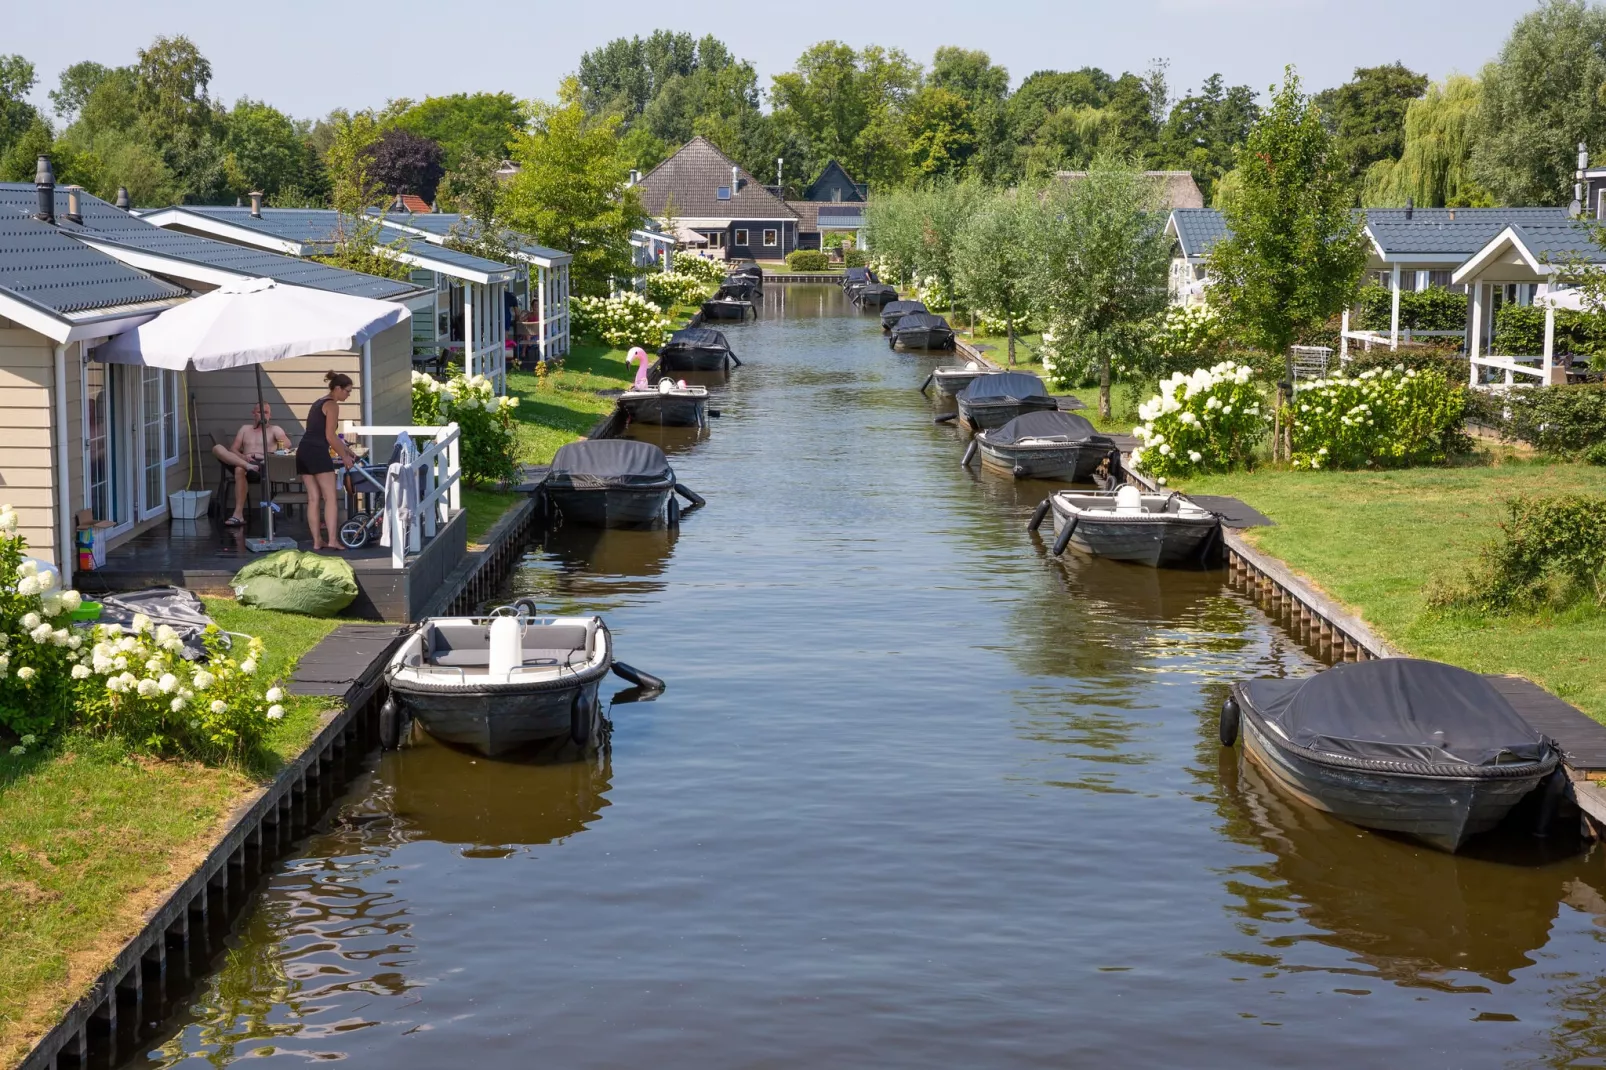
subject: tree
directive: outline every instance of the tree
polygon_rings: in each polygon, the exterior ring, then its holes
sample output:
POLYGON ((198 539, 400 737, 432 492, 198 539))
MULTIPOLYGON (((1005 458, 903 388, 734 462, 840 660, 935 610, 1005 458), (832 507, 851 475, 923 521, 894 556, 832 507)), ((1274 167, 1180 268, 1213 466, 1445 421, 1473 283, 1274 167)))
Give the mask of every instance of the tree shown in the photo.
POLYGON ((112 69, 93 61, 81 61, 70 66, 60 73, 58 88, 49 92, 55 114, 64 121, 71 122, 94 91, 111 74, 112 69))
POLYGON ((438 143, 445 154, 444 165, 448 171, 459 168, 468 154, 500 161, 507 158, 515 131, 524 122, 518 103, 511 94, 482 92, 427 98, 404 111, 394 122, 397 127, 438 143))
POLYGON ((408 278, 411 269, 380 250, 383 225, 381 218, 368 212, 386 203, 386 189, 372 174, 373 149, 381 137, 380 123, 372 112, 362 111, 351 115, 335 129, 326 162, 332 186, 332 202, 337 212, 333 248, 328 254, 316 255, 315 259, 354 271, 400 279, 408 278))
POLYGON ((1423 207, 1493 206, 1494 198, 1474 181, 1471 172, 1471 158, 1478 125, 1481 85, 1476 79, 1463 75, 1451 75, 1443 84, 1432 84, 1422 98, 1410 103, 1405 116, 1401 157, 1373 162, 1366 174, 1361 203, 1366 206, 1402 206, 1410 200, 1423 207))
POLYGON ((795 70, 774 76, 771 94, 776 122, 797 133, 808 146, 813 160, 838 159, 857 178, 883 187, 898 184, 904 178, 904 108, 920 83, 920 67, 900 50, 870 46, 858 51, 838 41, 825 41, 811 47, 800 56, 795 70))
POLYGON ((257 190, 272 196, 291 188, 304 189, 308 186, 307 157, 303 140, 291 119, 277 109, 263 102, 241 98, 227 115, 224 144, 233 178, 231 183, 237 195, 257 190))
POLYGON ((442 200, 459 212, 460 218, 450 229, 446 243, 449 247, 497 262, 511 263, 512 242, 502 220, 506 190, 497 173, 502 157, 481 156, 469 151, 461 159, 458 167, 445 177, 438 192, 442 200))
POLYGON ((1292 378, 1290 346, 1301 331, 1316 327, 1342 311, 1353 299, 1367 258, 1359 221, 1350 211, 1351 194, 1344 162, 1337 157, 1319 111, 1301 91, 1298 77, 1291 66, 1239 155, 1240 191, 1224 213, 1230 236, 1215 244, 1209 260, 1212 303, 1221 307, 1227 326, 1272 357, 1284 356, 1292 378))
POLYGON ((370 173, 374 181, 388 193, 412 193, 428 201, 434 201, 439 183, 445 172, 444 153, 440 145, 429 139, 402 128, 392 127, 383 132, 370 148, 370 173))
POLYGON ((1567 204, 1571 198, 1577 143, 1606 144, 1606 113, 1597 94, 1606 80, 1606 8, 1579 0, 1545 0, 1541 6, 1517 21, 1496 62, 1486 65, 1472 157, 1472 176, 1502 204, 1567 204))
POLYGON ((1366 68, 1356 67, 1351 82, 1316 94, 1314 100, 1333 139, 1333 150, 1346 164, 1351 178, 1362 176, 1375 161, 1400 157, 1403 147, 1403 124, 1409 105, 1424 94, 1429 84, 1427 76, 1412 71, 1397 61, 1391 64, 1366 68))
POLYGON ((207 95, 212 72, 211 65, 188 38, 158 36, 149 47, 139 50, 134 71, 134 104, 139 117, 139 139, 160 152, 187 200, 204 203, 231 196, 223 144, 222 113, 207 95))
POLYGON ((1042 215, 1034 194, 1005 191, 992 194, 968 218, 955 243, 955 279, 958 290, 966 296, 972 307, 1005 321, 1009 365, 1016 364, 1016 332, 1031 308, 1034 275, 1033 242, 1042 215))
POLYGON ((619 145, 619 116, 589 117, 580 102, 581 90, 575 78, 565 80, 558 104, 532 103, 529 128, 515 139, 512 158, 522 166, 507 188, 506 217, 512 228, 572 254, 571 277, 576 294, 606 295, 613 280, 634 274, 630 234, 645 219, 637 191, 627 186, 629 165, 619 145))
POLYGON ((1192 173, 1206 198, 1212 197, 1215 184, 1233 167, 1238 149, 1246 139, 1259 113, 1253 89, 1246 85, 1226 87, 1220 73, 1208 77, 1197 94, 1191 92, 1176 103, 1161 130, 1159 154, 1168 165, 1187 169, 1192 173))
POLYGON ((4 152, 19 137, 32 126, 38 118, 37 110, 26 100, 36 81, 34 65, 20 55, 0 55, 0 152, 4 152))
POLYGON ((1116 371, 1141 365, 1148 343, 1147 322, 1165 307, 1171 246, 1165 234, 1159 187, 1133 164, 1107 155, 1094 158, 1086 176, 1074 182, 1053 184, 1047 191, 1034 242, 1034 287, 1046 338, 1052 334, 1056 351, 1072 365, 1098 372, 1100 415, 1111 416, 1110 390, 1116 371))
POLYGON ((907 111, 909 165, 920 176, 958 176, 978 147, 968 101, 958 94, 942 87, 928 85, 913 95, 907 111))

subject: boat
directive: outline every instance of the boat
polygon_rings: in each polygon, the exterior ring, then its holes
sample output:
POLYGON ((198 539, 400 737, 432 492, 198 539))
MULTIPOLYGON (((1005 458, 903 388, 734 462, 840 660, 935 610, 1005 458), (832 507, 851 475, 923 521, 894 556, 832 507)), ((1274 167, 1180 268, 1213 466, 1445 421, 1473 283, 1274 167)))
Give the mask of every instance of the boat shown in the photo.
POLYGON ((888 332, 888 346, 894 349, 901 345, 907 349, 946 350, 954 348, 956 343, 954 333, 944 317, 926 312, 908 313, 900 318, 888 332))
POLYGON ((937 367, 928 378, 927 382, 935 384, 939 394, 951 396, 960 393, 974 381, 985 375, 1000 374, 1003 370, 977 361, 969 361, 965 364, 937 367))
POLYGON ((757 280, 757 285, 762 286, 762 281, 764 274, 762 267, 756 263, 744 263, 731 267, 727 272, 727 279, 739 277, 757 280))
POLYGON ((709 391, 705 386, 680 386, 667 377, 660 380, 657 388, 644 390, 627 390, 618 396, 617 403, 631 422, 680 427, 701 427, 706 425, 709 391))
POLYGON ((880 312, 883 331, 890 331, 903 316, 912 313, 926 313, 928 310, 924 303, 916 300, 894 300, 883 305, 880 312))
POLYGON ((1112 468, 1119 464, 1119 449, 1111 438, 1099 433, 1086 418, 1073 413, 1056 410, 1027 412, 1000 427, 978 433, 966 453, 965 464, 977 452, 984 467, 1022 478, 1090 482, 1102 461, 1112 468))
POLYGON ((715 300, 731 299, 751 302, 762 293, 760 280, 751 276, 731 276, 721 285, 714 296, 715 300))
POLYGON ((1304 803, 1361 827, 1402 834, 1454 854, 1473 836, 1496 827, 1515 805, 1558 767, 1557 747, 1522 717, 1485 677, 1458 667, 1428 660, 1387 658, 1343 664, 1302 679, 1256 679, 1234 683, 1220 713, 1220 739, 1230 747, 1241 733, 1246 753, 1279 787, 1304 803))
POLYGON ((980 377, 970 383, 957 396, 959 418, 967 425, 976 430, 998 428, 1009 421, 1028 412, 1057 409, 1057 403, 1037 376, 1027 373, 1006 371, 980 377))
POLYGON ((878 283, 872 283, 855 289, 851 295, 853 300, 862 308, 879 308, 897 299, 898 294, 896 289, 892 286, 878 283))
POLYGON ((1053 517, 1054 554, 1062 554, 1068 545, 1097 556, 1161 567, 1209 564, 1220 547, 1220 517, 1178 494, 1145 492, 1128 483, 1113 491, 1058 491, 1045 500, 1033 515, 1033 528, 1040 524, 1046 513, 1053 517))
POLYGON ((743 321, 751 314, 756 319, 757 311, 753 301, 724 297, 716 297, 703 302, 700 308, 705 319, 715 320, 743 321))
POLYGON ((677 525, 679 516, 676 477, 663 451, 650 443, 621 439, 596 439, 567 443, 556 452, 549 472, 539 485, 540 493, 566 523, 609 528, 645 528, 677 525))
POLYGON ((703 327, 692 327, 673 332, 659 352, 659 367, 661 372, 707 371, 722 371, 735 359, 727 338, 719 330, 703 327))
MULTIPOLYGON (((662 685, 661 681, 614 662, 611 636, 599 616, 536 617, 527 602, 498 608, 489 615, 428 618, 396 649, 384 670, 393 710, 382 712, 382 720, 395 725, 410 717, 437 739, 495 758, 547 741, 565 740, 587 750, 597 747, 603 737, 604 716, 597 688, 610 669, 633 683, 662 685)), ((392 729, 392 745, 404 734, 392 729)))
POLYGON ((872 270, 867 267, 846 267, 843 272, 840 284, 845 288, 880 283, 879 279, 872 270))

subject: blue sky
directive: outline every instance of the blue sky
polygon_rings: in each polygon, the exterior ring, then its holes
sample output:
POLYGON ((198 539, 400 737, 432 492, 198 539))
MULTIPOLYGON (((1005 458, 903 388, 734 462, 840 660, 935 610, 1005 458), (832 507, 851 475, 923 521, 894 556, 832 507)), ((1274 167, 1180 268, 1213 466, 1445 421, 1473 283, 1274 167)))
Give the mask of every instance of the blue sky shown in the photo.
POLYGON ((1401 61, 1438 79, 1451 71, 1475 72, 1497 53, 1515 19, 1535 5, 1529 0, 1020 0, 928 0, 902 8, 884 3, 836 6, 613 0, 586 3, 454 4, 408 0, 355 4, 332 0, 281 0, 241 4, 196 0, 78 0, 70 4, 37 6, 17 0, 0 51, 21 53, 37 64, 41 105, 63 66, 87 58, 111 65, 131 63, 135 49, 159 33, 185 33, 195 40, 214 67, 213 93, 229 102, 243 95, 267 100, 299 117, 316 117, 336 106, 377 106, 389 98, 501 89, 522 97, 549 97, 583 52, 613 37, 665 28, 717 35, 758 68, 762 81, 788 68, 806 45, 825 38, 898 47, 925 63, 942 43, 984 49, 1008 68, 1015 83, 1034 70, 1098 65, 1113 72, 1142 71, 1153 57, 1169 58, 1172 92, 1178 96, 1214 71, 1262 90, 1291 62, 1313 90, 1343 82, 1355 66, 1401 61))

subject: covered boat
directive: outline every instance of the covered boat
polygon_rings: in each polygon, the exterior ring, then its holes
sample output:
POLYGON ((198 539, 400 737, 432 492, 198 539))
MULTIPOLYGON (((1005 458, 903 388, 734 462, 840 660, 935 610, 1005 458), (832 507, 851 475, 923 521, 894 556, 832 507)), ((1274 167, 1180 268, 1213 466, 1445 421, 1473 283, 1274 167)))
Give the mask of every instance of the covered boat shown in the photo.
POLYGON ((1057 403, 1037 376, 1026 373, 1008 371, 976 378, 957 395, 958 410, 961 420, 974 429, 998 428, 1009 421, 1028 412, 1057 409, 1057 403))
POLYGON ((761 282, 754 276, 732 276, 720 286, 713 298, 717 299, 727 299, 753 302, 761 293, 761 282))
POLYGON ((944 317, 926 312, 908 313, 900 318, 888 332, 889 347, 896 348, 901 345, 907 349, 945 350, 955 348, 955 335, 944 317))
POLYGON ((700 308, 704 317, 713 320, 742 321, 750 316, 757 317, 757 311, 753 301, 726 297, 716 297, 703 302, 700 308))
POLYGON ((1077 414, 1055 410, 1028 412, 995 429, 981 431, 965 454, 967 464, 973 451, 979 453, 983 466, 1022 478, 1062 480, 1072 482, 1091 482, 1100 462, 1119 463, 1119 451, 1112 439, 1099 433, 1087 419, 1077 414))
POLYGON ((660 348, 659 365, 662 372, 699 371, 722 371, 735 359, 727 338, 719 330, 703 327, 692 327, 673 332, 668 341, 660 348))
POLYGON ((756 280, 757 285, 761 286, 764 273, 762 267, 756 263, 744 263, 731 267, 727 272, 727 278, 741 277, 756 280))
POLYGON ((544 741, 564 739, 589 749, 600 739, 603 713, 597 687, 613 665, 611 636, 599 617, 533 617, 499 611, 491 617, 430 618, 402 643, 386 666, 386 678, 392 701, 436 738, 495 758, 544 741))
POLYGON ((597 527, 657 527, 668 523, 671 527, 678 518, 678 506, 674 499, 677 479, 663 451, 650 443, 621 439, 580 440, 560 447, 540 490, 565 522, 597 527))
POLYGON ((926 313, 928 310, 924 303, 916 300, 895 300, 887 303, 881 307, 881 320, 884 331, 890 331, 903 316, 913 313, 926 313))
POLYGON ((642 390, 628 390, 619 395, 617 405, 624 411, 631 422, 679 427, 701 427, 706 425, 709 390, 703 386, 682 386, 666 378, 660 380, 657 388, 642 390))
POLYGON ((1055 536, 1053 551, 1059 555, 1069 545, 1090 554, 1158 567, 1208 564, 1220 545, 1220 517, 1176 493, 1148 493, 1126 484, 1112 493, 1100 491, 1059 491, 1050 496, 1033 515, 1033 528, 1041 523, 1045 512, 1052 516, 1055 536))
POLYGON ((1484 677, 1460 668, 1432 661, 1391 658, 1344 664, 1304 679, 1257 679, 1234 684, 1221 712, 1220 736, 1229 747, 1241 732, 1247 753, 1282 788, 1308 804, 1359 826, 1405 834, 1452 853, 1471 837, 1494 827, 1559 764, 1554 743, 1530 725, 1484 677))
POLYGON ((879 283, 878 277, 867 267, 847 267, 843 273, 841 283, 844 288, 879 283))
POLYGON ((1002 370, 978 361, 969 361, 965 364, 937 367, 928 378, 927 382, 935 384, 939 394, 952 396, 961 392, 975 380, 985 375, 1000 374, 1002 370))
POLYGON ((853 300, 862 308, 879 308, 897 299, 898 294, 896 289, 888 284, 872 283, 855 289, 852 293, 853 300))

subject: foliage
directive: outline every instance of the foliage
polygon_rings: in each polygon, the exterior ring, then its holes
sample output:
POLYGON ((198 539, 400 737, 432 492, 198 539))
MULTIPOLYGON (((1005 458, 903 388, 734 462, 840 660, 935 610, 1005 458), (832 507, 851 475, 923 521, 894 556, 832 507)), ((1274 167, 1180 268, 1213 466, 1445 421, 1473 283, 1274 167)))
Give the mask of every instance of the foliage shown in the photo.
MULTIPOLYGON (((1058 358, 1049 375, 1061 384, 1070 384, 1091 370, 1099 376, 1101 416, 1110 416, 1110 386, 1116 373, 1138 371, 1150 358, 1148 322, 1165 307, 1171 243, 1164 233, 1165 214, 1157 210, 1159 189, 1138 170, 1113 158, 1099 157, 1079 181, 1053 184, 1042 196, 1032 227, 1032 286, 1045 343, 1058 358)), ((1045 370, 1051 367, 1045 352, 1045 370)))
POLYGON ((1408 200, 1424 207, 1494 206, 1493 197, 1472 178, 1471 155, 1479 129, 1478 117, 1483 85, 1476 78, 1452 73, 1444 82, 1431 84, 1423 97, 1410 103, 1405 112, 1402 151, 1397 159, 1383 158, 1372 164, 1365 174, 1361 204, 1368 206, 1404 206, 1408 200))
POLYGON ((1497 613, 1548 606, 1562 607, 1583 600, 1606 607, 1606 496, 1569 494, 1511 498, 1507 502, 1508 517, 1500 526, 1500 535, 1481 550, 1478 563, 1469 573, 1463 585, 1441 593, 1440 602, 1465 605, 1497 613))
POLYGON ((1474 177, 1500 204, 1533 205, 1567 204, 1571 197, 1577 144, 1606 145, 1606 113, 1598 94, 1606 79, 1606 7, 1580 0, 1546 0, 1517 21, 1498 58, 1485 68, 1472 163, 1474 177))
POLYGON ((803 249, 796 249, 786 257, 786 263, 789 270, 795 272, 819 272, 828 270, 830 266, 830 258, 828 254, 819 250, 803 249))
MULTIPOLYGON (((1495 331, 1493 346, 1498 354, 1510 356, 1534 356, 1543 354, 1545 311, 1542 307, 1507 304, 1498 309, 1494 319, 1495 331)), ((1606 353, 1606 326, 1601 317, 1586 312, 1563 309, 1555 311, 1554 348, 1557 354, 1589 356, 1606 353)))
POLYGON ((850 246, 846 248, 843 254, 843 263, 845 267, 863 267, 869 265, 869 255, 866 250, 850 246))
POLYGON ((600 295, 610 291, 612 279, 627 279, 635 273, 629 236, 643 219, 638 192, 627 185, 629 166, 620 149, 618 116, 590 117, 576 100, 579 88, 571 78, 564 84, 565 103, 532 105, 530 127, 516 136, 512 155, 522 168, 507 186, 506 220, 514 229, 572 254, 571 283, 575 294, 600 295))
POLYGON ((1350 82, 1317 94, 1312 101, 1320 110, 1333 138, 1333 151, 1345 164, 1351 177, 1361 176, 1375 161, 1398 158, 1402 150, 1404 121, 1409 105, 1423 96, 1429 84, 1429 77, 1409 70, 1400 62, 1365 68, 1357 67, 1350 82))
POLYGON ((938 176, 955 177, 962 173, 978 147, 978 140, 968 101, 962 96, 941 86, 929 85, 912 94, 906 110, 908 163, 912 174, 923 177, 938 176))
POLYGON ((399 127, 392 127, 384 130, 368 149, 370 173, 374 182, 388 193, 412 193, 427 201, 434 201, 438 185, 445 172, 445 155, 441 146, 433 140, 399 127))
POLYGON ((1036 266, 1032 256, 1034 236, 1041 223, 1038 202, 1030 193, 1023 197, 1010 190, 986 195, 964 223, 955 245, 955 284, 970 308, 986 310, 995 320, 1002 320, 1010 365, 1016 364, 1016 336, 1032 308, 1036 266))
POLYGON ((978 183, 938 179, 918 188, 890 192, 871 199, 866 207, 867 244, 872 247, 887 279, 921 278, 924 287, 920 297, 933 307, 948 307, 955 290, 957 239, 985 193, 978 183))
MULTIPOLYGON (((1437 376, 1453 387, 1464 385, 1468 377, 1468 361, 1460 354, 1458 343, 1454 348, 1411 345, 1394 350, 1379 346, 1369 352, 1358 347, 1351 350, 1346 370, 1351 376, 1375 368, 1380 369, 1400 367, 1404 369, 1437 376)), ((1469 406, 1475 399, 1472 395, 1468 395, 1469 406)))
POLYGON ((667 273, 659 272, 645 275, 644 283, 647 297, 660 307, 668 309, 700 302, 711 293, 710 284, 696 275, 675 272, 667 273))
POLYGON ((653 350, 661 346, 673 324, 660 307, 632 291, 609 297, 573 297, 570 303, 571 326, 579 337, 595 339, 615 348, 641 347, 653 350))
POLYGON ((1385 468, 1444 463, 1451 454, 1464 450, 1465 389, 1451 386, 1443 377, 1401 367, 1366 370, 1352 377, 1337 376, 1304 385, 1295 398, 1292 434, 1292 463, 1295 468, 1385 468))
POLYGON ((1502 429, 1505 434, 1528 443, 1544 453, 1566 455, 1587 450, 1596 444, 1606 442, 1606 384, 1535 386, 1507 392, 1502 399, 1505 414, 1502 429))
POLYGON ((679 253, 674 256, 672 262, 675 273, 695 278, 706 284, 717 285, 725 280, 725 268, 722 262, 692 253, 679 253))
POLYGON ((1138 413, 1143 422, 1132 430, 1141 443, 1131 454, 1133 466, 1156 477, 1162 486, 1172 478, 1206 472, 1229 470, 1249 464, 1255 444, 1265 435, 1268 422, 1262 399, 1247 366, 1228 361, 1187 373, 1177 372, 1159 383, 1159 393, 1141 405, 1138 413))
POLYGON ((37 110, 27 99, 37 80, 34 65, 21 55, 0 55, 0 154, 9 148, 15 140, 39 118, 37 110))
POLYGON ((390 278, 407 279, 411 269, 385 251, 380 240, 384 231, 380 217, 368 214, 368 209, 385 204, 385 192, 371 171, 371 148, 379 138, 378 124, 371 112, 360 112, 349 117, 337 131, 326 157, 332 182, 334 206, 338 213, 332 251, 311 258, 347 269, 390 278))
POLYGON ((920 84, 920 66, 900 50, 870 45, 858 51, 840 41, 823 41, 804 50, 793 70, 773 76, 771 94, 776 125, 795 132, 812 150, 813 161, 838 160, 859 180, 879 186, 897 184, 903 179, 908 140, 903 113, 920 84))
POLYGON ((306 144, 291 118, 265 102, 241 98, 226 117, 223 145, 227 153, 225 165, 230 185, 238 195, 260 190, 270 198, 277 198, 298 190, 303 198, 327 195, 327 177, 321 160, 306 144))
POLYGON ((1227 340, 1222 317, 1213 306, 1203 302, 1188 306, 1168 306, 1152 323, 1151 346, 1158 358, 1158 372, 1171 372, 1202 366, 1204 361, 1212 359, 1220 353, 1227 340))
POLYGON ((412 375, 412 419, 416 425, 440 426, 450 422, 458 423, 461 435, 459 457, 463 481, 470 486, 509 481, 517 476, 518 468, 514 413, 520 402, 517 396, 498 397, 493 382, 483 375, 467 376, 460 373, 443 383, 426 374, 414 371, 412 375))
POLYGON ((524 119, 518 103, 511 94, 503 92, 479 92, 427 98, 407 108, 394 118, 395 127, 435 142, 444 152, 443 166, 449 171, 461 170, 470 155, 492 160, 493 167, 508 157, 515 130, 522 127, 524 119))
MULTIPOLYGON (((1419 291, 1400 291, 1400 327, 1415 330, 1465 330, 1467 314, 1467 296, 1434 285, 1419 291)), ((1357 329, 1389 331, 1392 314, 1392 290, 1380 285, 1368 284, 1358 291, 1360 314, 1354 325, 1357 329)))
POLYGON ((1220 73, 1207 77, 1197 94, 1190 93, 1176 102, 1160 134, 1160 150, 1167 165, 1191 170, 1207 201, 1213 198, 1219 182, 1234 167, 1237 151, 1246 139, 1260 113, 1252 87, 1245 85, 1226 87, 1220 73))
POLYGON ((514 237, 502 224, 505 189, 496 172, 501 159, 481 155, 469 148, 460 153, 457 169, 445 176, 437 194, 458 211, 460 217, 449 229, 445 243, 447 247, 501 263, 511 263, 513 259, 514 237))

